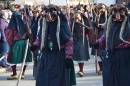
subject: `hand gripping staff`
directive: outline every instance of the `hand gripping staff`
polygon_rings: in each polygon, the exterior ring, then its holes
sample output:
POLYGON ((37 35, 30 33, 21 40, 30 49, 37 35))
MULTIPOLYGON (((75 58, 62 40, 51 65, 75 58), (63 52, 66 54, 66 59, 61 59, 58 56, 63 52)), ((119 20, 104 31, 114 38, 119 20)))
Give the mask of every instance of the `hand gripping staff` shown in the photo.
MULTIPOLYGON (((90 27, 93 28, 91 30, 92 34, 93 42, 96 43, 97 35, 98 34, 97 31, 98 33, 97 28, 95 32, 93 27, 92 27, 91 21, 90 20, 90 16, 88 14, 88 19, 90 27)), ((96 75, 98 75, 98 70, 97 63, 98 65, 97 60, 97 55, 98 53, 102 61, 102 57, 100 51, 99 53, 99 49, 95 49, 95 65, 96 71, 96 75)), ((90 5, 90 0, 88 0, 91 10, 92 11, 94 11, 93 7, 92 6, 94 5, 90 5)), ((94 0, 93 0, 92 4, 94 4, 94 0)), ((92 13, 93 12, 91 12, 91 13, 92 13)), ((94 13, 95 15, 95 12, 94 13)))

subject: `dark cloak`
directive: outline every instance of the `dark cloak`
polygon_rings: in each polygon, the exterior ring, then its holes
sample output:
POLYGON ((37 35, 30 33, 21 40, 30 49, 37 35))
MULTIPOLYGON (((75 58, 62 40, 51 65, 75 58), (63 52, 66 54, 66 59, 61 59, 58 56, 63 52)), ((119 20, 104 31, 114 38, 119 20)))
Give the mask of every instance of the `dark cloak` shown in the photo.
MULTIPOLYGON (((119 37, 121 27, 122 23, 123 22, 113 22, 111 27, 108 39, 108 46, 109 44, 108 49, 113 50, 111 49, 116 48, 114 47, 118 45, 118 44, 123 42, 119 37)), ((123 34, 123 36, 122 36, 124 40, 128 40, 126 39, 130 38, 130 16, 128 16, 128 17, 125 28, 123 34)))
MULTIPOLYGON (((68 26, 68 22, 66 18, 59 8, 60 7, 56 7, 58 11, 59 14, 58 14, 60 18, 60 45, 64 44, 66 40, 72 37, 72 36, 69 25, 68 26)), ((52 41, 53 45, 53 50, 57 50, 58 49, 58 45, 56 35, 57 23, 58 19, 57 19, 53 22, 47 22, 46 27, 45 39, 44 43, 45 47, 48 47, 48 34, 50 37, 50 41, 52 41)), ((41 35, 42 31, 41 33, 42 30, 41 30, 38 35, 38 39, 39 37, 41 41, 41 35)))
MULTIPOLYGON (((42 50, 40 58, 38 59, 38 63, 37 68, 38 68, 36 80, 36 86, 70 86, 69 83, 68 79, 67 70, 65 66, 65 48, 59 50, 59 49, 56 36, 57 23, 57 19, 53 22, 47 22, 47 24, 45 36, 45 42, 44 40, 45 46, 43 47, 46 47, 42 50), (51 42, 52 40, 53 46, 53 50, 50 50, 48 47, 48 37, 50 37, 51 42)), ((66 40, 72 37, 70 29, 68 25, 68 22, 66 18, 63 14, 59 8, 59 7, 56 6, 57 9, 59 14, 60 20, 60 43, 61 45, 65 43, 66 40)), ((42 36, 41 31, 43 30, 40 30, 38 37, 39 38, 41 39, 41 34, 42 36)))
MULTIPOLYGON (((88 59, 90 59, 89 51, 88 40, 86 36, 87 32, 88 34, 88 30, 89 29, 85 28, 85 32, 84 35, 85 33, 84 38, 84 46, 83 43, 83 33, 81 36, 81 28, 83 28, 79 23, 75 23, 74 26, 73 31, 73 35, 74 47, 73 51, 74 49, 73 53, 74 51, 73 60, 76 61, 88 61, 88 59)), ((88 20, 82 13, 78 13, 82 15, 81 16, 84 21, 84 25, 89 26, 88 20)))
MULTIPOLYGON (((74 27, 74 31, 73 31, 77 37, 78 37, 82 36, 80 34, 81 30, 80 32, 81 25, 79 23, 75 23, 74 27)), ((88 20, 82 13, 78 12, 80 14, 84 21, 84 25, 85 25, 89 27, 89 21, 88 20)), ((87 34, 87 30, 89 29, 85 28, 85 34, 87 34)), ((72 27, 73 22, 71 25, 71 29, 72 27)), ((73 19, 73 21, 74 21, 74 20, 73 19)), ((82 28, 83 28, 83 27, 82 26, 82 28)))
POLYGON ((38 26, 38 22, 39 18, 36 18, 34 16, 31 22, 31 26, 30 26, 33 37, 34 41, 36 39, 37 35, 38 26))
POLYGON ((22 38, 26 31, 26 29, 23 19, 22 21, 22 17, 18 11, 13 11, 13 13, 8 26, 9 29, 13 29, 13 30, 17 31, 17 32, 20 37, 21 38, 22 38))
MULTIPOLYGON (((129 75, 130 69, 130 50, 129 46, 128 48, 116 48, 114 47, 118 45, 118 44, 123 42, 123 41, 119 39, 120 27, 121 29, 122 22, 113 22, 110 32, 108 42, 108 46, 107 57, 109 58, 104 58, 103 63, 103 86, 129 86, 130 84, 130 73, 129 75)), ((130 20, 129 22, 130 17, 128 15, 128 19, 126 23, 125 29, 123 35, 123 39, 126 40, 130 38, 130 20)))
MULTIPOLYGON (((98 28, 98 34, 97 39, 99 39, 103 36, 101 35, 104 35, 105 30, 106 32, 105 27, 103 30, 100 25, 98 28)), ((105 13, 101 15, 100 14, 99 23, 100 24, 101 24, 105 23, 106 19, 105 18, 105 13)), ((102 57, 104 57, 106 53, 106 50, 100 50, 100 55, 101 53, 102 57)), ((91 55, 95 55, 95 51, 94 46, 92 46, 91 55)), ((96 35, 96 30, 95 32, 96 35)), ((97 29, 93 29, 95 30, 97 29)))

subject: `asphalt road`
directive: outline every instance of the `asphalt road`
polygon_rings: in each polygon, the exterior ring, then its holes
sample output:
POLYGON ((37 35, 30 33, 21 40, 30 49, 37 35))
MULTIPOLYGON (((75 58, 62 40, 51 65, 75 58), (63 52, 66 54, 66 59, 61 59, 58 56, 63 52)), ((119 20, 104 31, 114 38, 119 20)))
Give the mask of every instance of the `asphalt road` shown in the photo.
MULTIPOLYGON (((87 62, 85 63, 84 72, 84 77, 80 77, 76 75, 77 85, 75 86, 103 86, 102 83, 102 77, 101 75, 97 76, 95 72, 95 65, 94 60, 91 56, 91 59, 87 62)), ((26 75, 25 79, 21 80, 19 84, 19 86, 35 86, 35 81, 32 75, 33 69, 33 64, 31 63, 29 63, 27 69, 25 73, 25 77, 26 75)), ((7 77, 11 75, 13 73, 12 72, 8 72, 1 74, 0 72, 0 86, 16 86, 17 80, 7 80, 7 77)), ((79 68, 77 64, 77 62, 75 62, 75 67, 76 73, 78 72, 79 68)), ((17 69, 19 71, 17 72, 19 75, 20 68, 20 64, 17 69)))

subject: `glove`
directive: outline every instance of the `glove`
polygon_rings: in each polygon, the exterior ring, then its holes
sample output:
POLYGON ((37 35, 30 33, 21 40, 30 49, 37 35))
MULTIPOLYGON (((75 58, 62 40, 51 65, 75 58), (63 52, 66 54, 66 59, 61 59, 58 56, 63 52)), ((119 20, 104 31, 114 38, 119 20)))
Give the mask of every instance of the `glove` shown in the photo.
POLYGON ((92 44, 96 50, 97 49, 99 48, 99 43, 94 43, 92 44))
POLYGON ((91 43, 89 43, 90 48, 94 45, 91 43))
POLYGON ((32 52, 36 50, 37 48, 37 46, 36 45, 32 45, 30 48, 32 52))
POLYGON ((72 62, 72 59, 66 58, 65 63, 67 69, 71 68, 72 64, 73 60, 72 62))

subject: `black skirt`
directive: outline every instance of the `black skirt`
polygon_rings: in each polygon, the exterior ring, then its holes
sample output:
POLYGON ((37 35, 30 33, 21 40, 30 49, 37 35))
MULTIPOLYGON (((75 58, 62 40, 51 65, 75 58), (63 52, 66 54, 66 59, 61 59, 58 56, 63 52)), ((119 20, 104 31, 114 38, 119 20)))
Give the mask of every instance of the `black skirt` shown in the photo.
POLYGON ((108 59, 107 56, 104 58, 103 63, 103 86, 130 86, 130 48, 125 48, 121 49, 115 49, 112 51, 108 51, 108 59))
POLYGON ((88 61, 89 58, 90 60, 89 50, 88 41, 86 36, 84 40, 84 46, 83 43, 83 37, 81 36, 80 38, 76 36, 73 36, 74 46, 74 50, 73 48, 74 52, 73 59, 75 61, 88 61))
POLYGON ((59 52, 59 50, 55 51, 52 50, 52 51, 48 49, 49 50, 44 50, 43 49, 42 54, 40 59, 38 59, 39 64, 38 62, 37 67, 38 69, 37 73, 36 82, 36 86, 69 86, 69 82, 67 78, 67 70, 65 66, 65 49, 61 49, 59 52))

